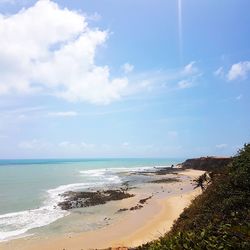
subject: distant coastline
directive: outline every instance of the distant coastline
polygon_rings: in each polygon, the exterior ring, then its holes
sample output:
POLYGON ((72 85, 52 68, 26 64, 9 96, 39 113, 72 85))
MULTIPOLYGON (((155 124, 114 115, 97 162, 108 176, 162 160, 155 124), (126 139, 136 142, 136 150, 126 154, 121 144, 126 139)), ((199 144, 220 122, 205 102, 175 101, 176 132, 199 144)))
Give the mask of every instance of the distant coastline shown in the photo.
MULTIPOLYGON (((38 240, 40 245, 44 236, 51 238, 51 242, 58 237, 67 239, 67 235, 71 235, 70 239, 77 237, 81 234, 89 234, 87 229, 80 233, 80 229, 74 236, 69 232, 56 234, 52 227, 63 227, 68 221, 72 221, 72 230, 74 230, 74 224, 77 220, 87 218, 83 211, 94 211, 100 208, 103 212, 93 212, 97 215, 91 217, 97 217, 106 213, 105 217, 100 225, 100 229, 97 227, 90 230, 100 232, 97 230, 109 230, 117 224, 121 225, 121 219, 126 217, 127 221, 136 221, 138 230, 145 230, 145 223, 149 223, 151 216, 155 215, 156 209, 159 213, 166 206, 164 200, 172 206, 179 198, 172 197, 183 197, 183 201, 174 214, 169 215, 168 226, 172 225, 172 220, 176 219, 181 211, 198 191, 193 191, 192 180, 194 177, 200 175, 201 171, 196 171, 182 170, 178 168, 171 168, 172 163, 167 167, 146 167, 148 168, 139 167, 138 170, 126 168, 125 169, 119 168, 115 170, 117 172, 108 172, 102 169, 93 171, 87 170, 86 175, 93 174, 93 178, 101 179, 104 177, 111 181, 109 185, 97 189, 93 187, 88 188, 90 195, 103 190, 117 190, 127 188, 127 193, 132 195, 120 200, 115 193, 115 201, 108 201, 107 204, 87 207, 85 210, 79 205, 78 209, 73 209, 74 212, 70 215, 60 219, 47 226, 48 230, 39 229, 30 231, 33 235, 23 238, 0 243, 0 245, 4 250, 10 246, 14 249, 26 249, 20 247, 18 242, 30 242, 32 246, 38 240), (122 180, 131 180, 128 182, 121 182, 113 183, 118 177, 122 180), (174 203, 169 202, 173 199, 174 203), (147 221, 143 217, 148 218, 147 221), (54 231, 51 233, 46 233, 49 232, 54 231)), ((154 226, 147 226, 150 235, 153 229, 156 238, 159 236, 157 232, 159 228, 159 223, 153 222, 154 226)), ((96 218, 92 218, 93 222, 89 217, 89 223, 97 222, 96 218)), ((124 229, 127 227, 128 232, 132 232, 125 224, 124 229)), ((158 161, 156 165, 161 165, 163 162, 158 161)), ((111 239, 110 243, 114 240, 119 238, 116 237, 111 239)), ((162 234, 165 226, 162 224, 162 234)), ((141 243, 145 242, 146 238, 142 239, 141 243)), ((152 221, 159 221, 158 217, 152 221)), ((138 235, 136 242, 139 240, 140 236, 138 235)), ((129 241, 123 241, 124 244, 129 241)), ((119 235, 121 239, 122 234, 119 235)))
MULTIPOLYGON (((60 205, 66 210, 73 212, 70 216, 60 219, 61 223, 55 222, 51 228, 64 225, 68 223, 73 225, 71 221, 84 220, 87 218, 83 211, 94 212, 93 218, 105 214, 103 220, 103 224, 96 228, 75 232, 59 233, 47 233, 47 231, 39 231, 34 235, 23 238, 0 243, 1 249, 6 250, 32 250, 73 249, 100 249, 107 248, 111 246, 118 249, 120 247, 136 247, 158 239, 172 228, 174 222, 184 210, 188 206, 189 206, 194 198, 201 194, 201 189, 194 189, 195 185, 193 181, 201 176, 207 171, 215 171, 232 162, 232 158, 228 157, 199 157, 201 158, 188 159, 180 164, 175 164, 175 166, 142 168, 137 170, 121 169, 118 175, 128 178, 130 181, 118 183, 114 185, 104 187, 100 189, 90 188, 86 191, 67 192, 65 195, 66 199, 64 205, 60 205), (109 210, 109 216, 105 215, 109 210), (98 241, 94 240, 98 237, 98 241)), ((96 174, 100 174, 97 169, 96 174)))

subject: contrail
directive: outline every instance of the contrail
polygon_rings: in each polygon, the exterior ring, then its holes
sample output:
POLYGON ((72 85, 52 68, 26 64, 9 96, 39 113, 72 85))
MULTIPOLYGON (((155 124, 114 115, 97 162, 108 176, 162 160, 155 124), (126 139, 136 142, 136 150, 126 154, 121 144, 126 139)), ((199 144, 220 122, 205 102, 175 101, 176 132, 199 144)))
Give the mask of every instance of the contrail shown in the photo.
POLYGON ((178 0, 178 30, 179 46, 179 53, 180 63, 183 64, 183 46, 182 41, 183 43, 182 34, 182 0, 178 0))

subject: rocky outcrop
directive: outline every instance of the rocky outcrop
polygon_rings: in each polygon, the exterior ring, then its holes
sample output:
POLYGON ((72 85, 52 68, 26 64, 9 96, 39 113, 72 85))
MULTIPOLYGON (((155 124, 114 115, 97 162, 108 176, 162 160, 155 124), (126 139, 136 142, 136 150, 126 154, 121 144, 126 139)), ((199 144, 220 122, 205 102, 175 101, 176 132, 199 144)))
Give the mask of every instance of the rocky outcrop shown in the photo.
POLYGON ((154 196, 150 196, 146 198, 140 200, 139 203, 142 204, 146 203, 147 201, 153 197, 154 196))
POLYGON ((148 200, 152 198, 154 196, 149 196, 149 197, 139 200, 139 203, 135 206, 131 207, 130 209, 126 208, 119 209, 117 212, 119 213, 122 212, 129 210, 132 211, 137 210, 142 208, 144 207, 140 204, 145 204, 148 200))
POLYGON ((138 204, 135 206, 130 208, 131 211, 137 210, 142 208, 143 206, 139 204, 138 204))
POLYGON ((74 192, 70 191, 63 194, 62 195, 65 199, 64 201, 59 203, 58 206, 62 208, 60 209, 67 210, 77 208, 87 207, 92 206, 103 204, 104 204, 109 201, 117 200, 121 200, 127 198, 135 196, 126 192, 122 190, 101 190, 103 191, 87 192, 74 192))
POLYGON ((227 165, 231 162, 233 158, 225 157, 199 157, 201 158, 188 159, 180 165, 183 169, 187 169, 189 168, 198 170, 209 171, 216 171, 221 169, 227 165))
POLYGON ((179 174, 177 173, 181 171, 182 170, 178 168, 168 167, 154 167, 154 169, 146 171, 141 171, 133 172, 129 175, 158 175, 175 174, 179 174))

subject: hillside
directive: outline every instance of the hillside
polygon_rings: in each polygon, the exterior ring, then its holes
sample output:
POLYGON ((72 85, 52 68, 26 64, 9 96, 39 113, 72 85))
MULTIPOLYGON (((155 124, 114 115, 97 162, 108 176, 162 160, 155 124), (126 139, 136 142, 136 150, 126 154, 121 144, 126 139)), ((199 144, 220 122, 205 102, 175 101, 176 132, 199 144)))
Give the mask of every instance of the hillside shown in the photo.
MULTIPOLYGON (((212 181, 201 195, 196 198, 189 207, 185 209, 173 226, 171 231, 167 234, 163 236, 158 240, 144 245, 137 248, 139 250, 150 249, 148 250, 189 249, 250 249, 250 199, 249 195, 250 191, 250 144, 247 144, 232 160, 225 159, 221 160, 220 167, 216 166, 216 171, 214 172, 212 181)), ((191 161, 195 164, 195 168, 198 169, 204 164, 206 158, 200 158, 200 161, 189 160, 184 163, 185 168, 191 161)), ((213 163, 215 159, 209 159, 205 165, 209 163, 213 163)), ((208 168, 209 172, 212 169, 208 168)))
POLYGON ((211 171, 220 171, 224 166, 230 164, 228 163, 232 162, 233 158, 229 157, 199 157, 201 158, 188 159, 184 162, 180 164, 182 168, 186 169, 190 168, 198 170, 211 171))

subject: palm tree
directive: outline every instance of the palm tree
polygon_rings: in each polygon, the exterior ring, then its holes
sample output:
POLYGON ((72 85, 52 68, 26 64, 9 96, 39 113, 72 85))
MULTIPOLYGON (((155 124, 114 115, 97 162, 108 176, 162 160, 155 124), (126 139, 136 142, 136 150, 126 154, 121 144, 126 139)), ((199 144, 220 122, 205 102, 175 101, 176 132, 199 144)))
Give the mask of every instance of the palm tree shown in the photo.
POLYGON ((207 182, 207 174, 205 173, 193 181, 197 182, 196 183, 196 187, 195 185, 194 189, 200 187, 201 187, 202 191, 205 189, 205 182, 207 182))

